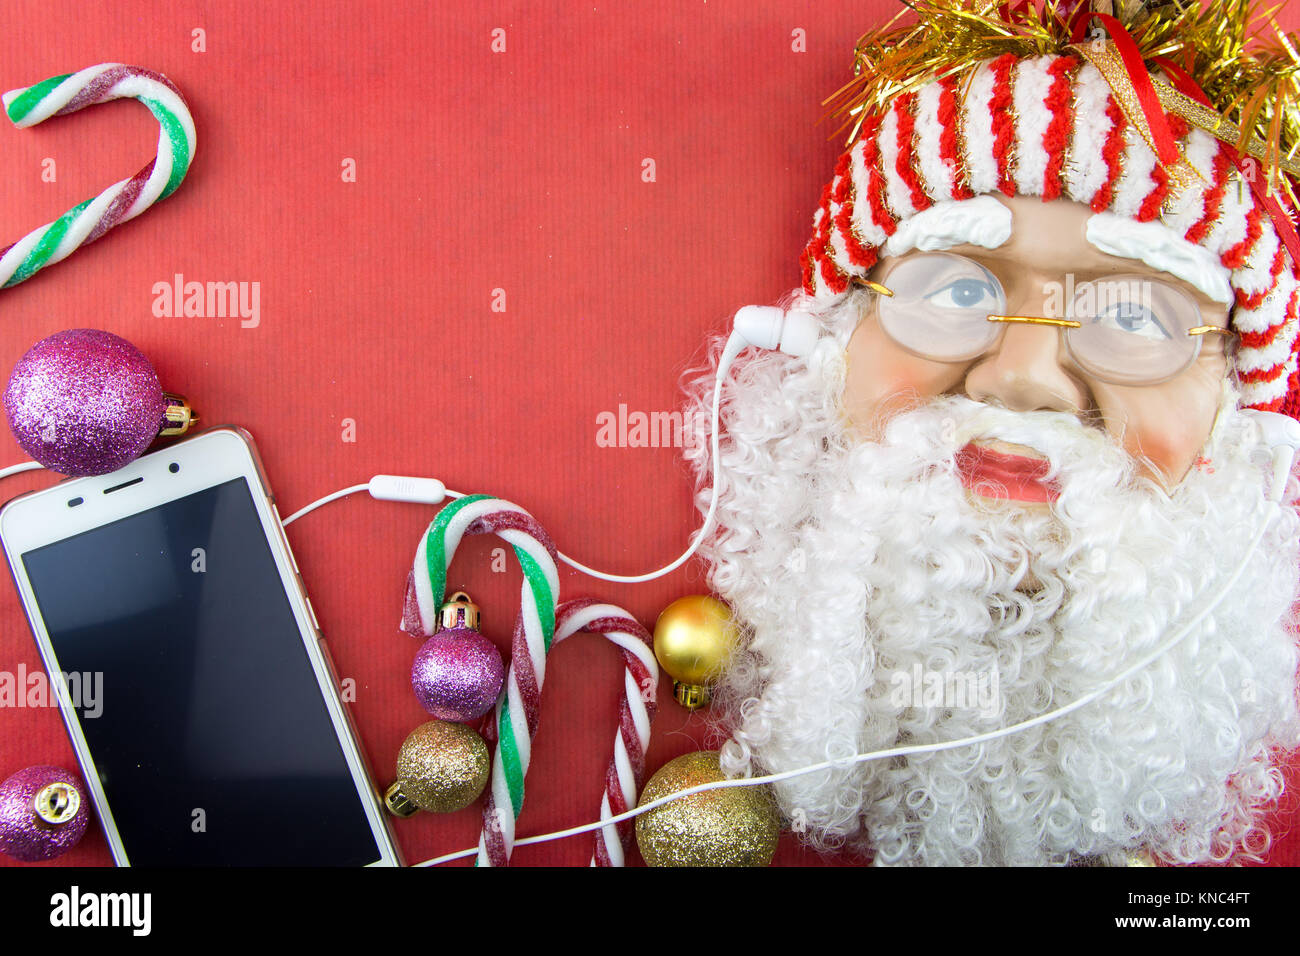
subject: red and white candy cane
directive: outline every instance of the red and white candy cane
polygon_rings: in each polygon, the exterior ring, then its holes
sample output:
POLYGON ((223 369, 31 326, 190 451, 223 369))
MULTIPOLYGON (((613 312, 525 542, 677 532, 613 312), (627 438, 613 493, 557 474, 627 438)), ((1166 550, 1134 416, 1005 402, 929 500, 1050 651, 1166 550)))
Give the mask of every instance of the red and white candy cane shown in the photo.
MULTIPOLYGON (((409 578, 401 628, 420 637, 434 633, 437 610, 446 594, 446 572, 464 534, 495 533, 512 546, 523 570, 521 605, 512 640, 512 659, 494 716, 496 747, 477 860, 479 866, 503 866, 509 863, 515 841, 515 822, 523 806, 525 778, 530 761, 532 739, 537 731, 546 656, 554 642, 581 631, 601 633, 625 651, 625 693, 620 709, 620 724, 602 806, 602 819, 629 808, 637 797, 659 675, 647 632, 630 614, 616 607, 589 601, 570 602, 559 617, 556 550, 547 533, 525 510, 510 502, 484 495, 467 495, 443 507, 421 539, 409 578)), ((630 828, 611 825, 598 833, 594 865, 620 865, 630 828)))
MULTIPOLYGON (((601 634, 622 650, 625 664, 624 690, 619 709, 619 724, 614 743, 614 753, 606 773, 606 786, 601 805, 601 821, 622 813, 636 805, 644 775, 644 758, 650 739, 651 725, 656 709, 659 672, 650 635, 642 625, 621 608, 589 599, 576 599, 562 604, 557 615, 555 643, 580 632, 601 634)), ((624 865, 625 851, 633 835, 633 821, 627 820, 601 828, 596 835, 592 866, 619 867, 624 865)))
POLYGON ((161 126, 157 157, 134 176, 117 183, 0 251, 0 288, 8 288, 24 281, 46 266, 62 260, 78 248, 96 240, 112 228, 135 217, 176 190, 187 173, 194 154, 196 139, 193 120, 181 93, 165 76, 142 68, 107 62, 72 74, 53 77, 29 87, 13 90, 3 95, 5 114, 20 129, 114 99, 135 98, 149 108, 161 126))

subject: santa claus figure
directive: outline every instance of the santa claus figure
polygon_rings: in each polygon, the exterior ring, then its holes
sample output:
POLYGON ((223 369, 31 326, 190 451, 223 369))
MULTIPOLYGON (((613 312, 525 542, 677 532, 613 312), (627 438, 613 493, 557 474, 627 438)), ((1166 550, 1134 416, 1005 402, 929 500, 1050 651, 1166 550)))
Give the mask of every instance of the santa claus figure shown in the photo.
MULTIPOLYGON (((1097 9, 953 2, 917 4, 921 21, 867 35, 855 50, 855 80, 840 94, 856 130, 822 196, 802 263, 804 283, 781 304, 814 316, 820 337, 806 356, 750 349, 734 364, 722 390, 717 525, 705 546, 713 589, 732 606, 744 638, 714 694, 726 773, 759 775, 844 758, 837 766, 776 785, 789 824, 816 847, 861 850, 879 864, 971 865, 1117 863, 1141 854, 1176 863, 1257 859, 1269 849, 1268 813, 1283 792, 1285 759, 1300 741, 1293 606, 1300 581, 1297 482, 1278 462, 1277 415, 1296 416, 1297 249, 1288 205, 1298 66, 1284 39, 1250 56, 1229 48, 1248 32, 1242 2, 1097 9), (981 742, 852 763, 852 755, 976 738, 981 742)), ((714 365, 691 383, 693 408, 703 415, 712 402, 714 365)), ((703 443, 689 450, 707 507, 712 462, 703 443)))

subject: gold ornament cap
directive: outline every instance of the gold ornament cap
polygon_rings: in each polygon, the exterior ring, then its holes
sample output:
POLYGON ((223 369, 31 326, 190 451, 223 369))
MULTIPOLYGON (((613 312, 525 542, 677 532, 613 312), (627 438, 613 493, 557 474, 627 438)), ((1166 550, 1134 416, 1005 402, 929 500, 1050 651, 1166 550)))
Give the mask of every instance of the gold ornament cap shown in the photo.
POLYGON ((40 819, 49 824, 58 826, 67 823, 75 817, 80 806, 80 795, 77 789, 66 782, 56 781, 45 786, 35 796, 33 802, 33 810, 40 819))
POLYGON ((163 392, 166 405, 164 410, 162 426, 159 432, 159 436, 175 436, 184 434, 199 421, 199 416, 184 397, 173 393, 163 392))
POLYGON ((458 591, 452 595, 450 599, 441 605, 439 612, 438 629, 466 628, 479 631, 480 609, 470 598, 466 592, 458 591))
POLYGON ((706 685, 687 684, 679 681, 673 681, 673 698, 682 706, 688 710, 693 711, 708 705, 712 698, 711 688, 706 685))
POLYGON ((420 808, 402 791, 400 782, 394 782, 384 794, 384 801, 386 809, 395 816, 399 818, 407 818, 417 813, 420 808))
MULTIPOLYGON (((780 817, 769 786, 761 785, 717 789, 676 799, 637 817, 635 827, 638 846, 648 866, 712 867, 717 866, 766 866, 773 860, 780 832, 780 817)), ((646 784, 638 805, 642 806, 691 787, 723 780, 717 751, 701 751, 681 756, 664 765, 646 784)))

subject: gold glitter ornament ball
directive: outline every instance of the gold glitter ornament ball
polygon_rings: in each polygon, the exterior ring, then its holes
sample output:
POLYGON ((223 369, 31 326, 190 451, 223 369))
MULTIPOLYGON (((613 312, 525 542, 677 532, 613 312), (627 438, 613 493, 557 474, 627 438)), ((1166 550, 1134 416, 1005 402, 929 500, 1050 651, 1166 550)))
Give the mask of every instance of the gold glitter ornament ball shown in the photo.
MULTIPOLYGON (((669 802, 636 818, 636 835, 640 852, 649 866, 717 867, 724 866, 766 866, 772 861, 780 831, 780 819, 768 786, 747 786, 708 791, 669 802)), ((655 773, 645 787, 638 805, 643 805, 684 789, 725 779, 720 769, 717 751, 701 751, 677 757, 655 773)))
POLYGON ((402 793, 421 809, 437 813, 453 812, 463 809, 479 797, 488 781, 490 767, 487 747, 480 735, 473 729, 463 724, 434 720, 417 727, 404 742, 397 758, 397 777, 402 793))

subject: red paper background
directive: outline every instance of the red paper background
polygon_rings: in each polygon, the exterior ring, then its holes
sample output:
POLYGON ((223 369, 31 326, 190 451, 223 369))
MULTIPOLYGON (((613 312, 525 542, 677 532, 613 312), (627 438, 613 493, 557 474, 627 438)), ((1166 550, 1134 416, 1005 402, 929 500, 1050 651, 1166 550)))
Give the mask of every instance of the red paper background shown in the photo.
MULTIPOLYGON (((116 3, 108 7, 61 0, 9 0, 0 45, 0 88, 10 89, 109 60, 165 72, 189 99, 199 136, 189 179, 167 202, 14 290, 0 292, 0 367, 7 371, 33 342, 64 327, 103 327, 135 342, 155 363, 165 388, 187 394, 208 423, 240 423, 256 437, 283 514, 378 472, 437 476, 457 491, 494 493, 529 508, 569 555, 606 571, 641 574, 676 557, 697 525, 687 473, 675 448, 599 448, 597 414, 677 408, 679 376, 740 305, 773 302, 799 282, 797 260, 837 153, 818 103, 848 78, 853 43, 897 8, 885 0, 826 0, 813 6, 755 0, 664 0, 635 7, 597 0, 554 11, 523 2, 323 4, 308 8, 233 2, 116 3), (261 324, 243 329, 238 319, 154 317, 152 285, 181 273, 187 280, 260 282, 261 324), (493 29, 505 29, 507 52, 491 52, 493 29), (641 181, 644 158, 655 160, 656 182, 641 181), (807 53, 792 50, 793 30, 805 30, 807 53), (356 442, 343 442, 343 419, 356 421, 356 442), (492 311, 494 289, 505 289, 506 312, 492 311), (341 178, 346 158, 356 160, 356 183, 341 178), (206 52, 193 51, 193 30, 205 30, 206 52)), ((288 532, 341 676, 357 681, 355 715, 377 782, 387 784, 402 739, 426 717, 409 689, 409 665, 418 644, 397 630, 405 574, 432 509, 357 496, 303 519, 288 532)), ((620 656, 596 636, 577 635, 551 654, 520 837, 596 820, 622 685, 620 656)), ((23 131, 0 126, 0 235, 4 245, 138 169, 153 155, 158 127, 140 105, 121 101, 23 131), (56 161, 57 182, 42 182, 44 159, 56 161)), ((519 571, 490 572, 492 540, 466 539, 450 583, 468 588, 485 611, 485 632, 506 649, 518 601, 519 571)), ((0 710, 0 777, 35 763, 76 764, 56 710, 0 710)), ((613 586, 561 569, 562 596, 593 595, 625 607, 649 626, 672 598, 706 590, 699 564, 649 584, 613 586)), ((480 820, 474 808, 446 818, 421 815, 397 826, 409 862, 475 845, 480 820)), ((647 768, 706 745, 705 719, 676 707, 664 680, 647 768)), ((0 587, 0 669, 41 666, 11 585, 0 587)), ((592 840, 582 837, 517 850, 515 864, 586 864, 592 840)), ((103 836, 95 829, 57 864, 109 864, 103 836)), ((787 833, 777 863, 845 863, 800 849, 787 833)), ((1270 863, 1293 864, 1300 850, 1300 826, 1276 845, 1270 863)), ((5 481, 0 498, 51 483, 40 472, 5 481)), ((0 466, 25 457, 2 429, 0 466)), ((1284 28, 1300 27, 1300 11, 1281 12, 1284 28)))

